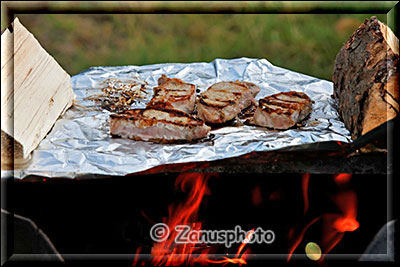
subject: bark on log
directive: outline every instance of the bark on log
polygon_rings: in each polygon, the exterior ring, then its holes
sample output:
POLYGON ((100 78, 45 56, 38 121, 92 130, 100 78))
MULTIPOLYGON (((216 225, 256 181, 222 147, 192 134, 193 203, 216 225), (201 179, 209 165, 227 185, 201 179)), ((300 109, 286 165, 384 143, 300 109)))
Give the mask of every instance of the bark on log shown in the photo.
POLYGON ((363 24, 359 27, 342 47, 336 58, 333 76, 334 88, 334 97, 338 103, 338 111, 344 122, 346 127, 351 133, 353 139, 365 134, 385 122, 395 117, 399 111, 399 92, 398 87, 399 75, 398 71, 399 51, 399 40, 388 27, 374 16, 365 20, 363 24))

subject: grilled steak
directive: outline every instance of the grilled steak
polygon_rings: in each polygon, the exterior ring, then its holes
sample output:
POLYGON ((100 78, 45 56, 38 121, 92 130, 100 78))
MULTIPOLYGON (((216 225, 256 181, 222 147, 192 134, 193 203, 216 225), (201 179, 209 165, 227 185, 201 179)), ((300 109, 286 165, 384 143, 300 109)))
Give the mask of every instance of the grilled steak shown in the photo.
POLYGON ((196 98, 195 89, 195 85, 183 82, 182 80, 174 78, 169 78, 163 74, 158 81, 159 86, 153 88, 154 93, 152 99, 146 106, 152 108, 171 109, 175 109, 188 113, 192 113, 194 108, 196 98))
POLYGON ((272 95, 259 100, 259 105, 254 114, 254 118, 253 119, 254 123, 260 126, 276 129, 288 129, 308 116, 312 110, 312 101, 305 93, 292 91, 290 92, 285 92, 272 95))
POLYGON ((211 123, 223 123, 234 118, 243 110, 255 102, 254 95, 254 90, 250 90, 248 85, 238 82, 219 82, 207 88, 207 90, 200 94, 198 104, 197 106, 198 116, 205 121, 211 123))
POLYGON ((121 113, 114 114, 110 115, 110 128, 111 134, 136 140, 152 141, 157 142, 189 141, 205 137, 211 129, 204 122, 196 118, 181 111, 176 110, 145 108, 147 109, 141 109, 127 110, 121 113))
POLYGON ((255 84, 250 82, 240 81, 235 81, 235 83, 242 85, 244 85, 248 87, 252 93, 254 97, 259 93, 260 89, 260 87, 255 84))

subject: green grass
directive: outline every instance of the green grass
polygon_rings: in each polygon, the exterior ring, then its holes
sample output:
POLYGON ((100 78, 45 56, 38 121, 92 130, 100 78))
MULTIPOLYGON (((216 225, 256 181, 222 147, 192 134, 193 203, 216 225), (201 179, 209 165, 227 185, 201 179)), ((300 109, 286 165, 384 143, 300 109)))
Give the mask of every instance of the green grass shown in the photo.
MULTIPOLYGON (((26 14, 18 16, 23 24, 31 31, 51 55, 72 75, 93 66, 104 65, 142 65, 169 62, 208 62, 218 58, 235 58, 240 57, 265 58, 275 65, 331 81, 335 57, 342 45, 365 19, 373 14, 331 14, 138 14, 100 15, 42 14, 26 14)), ((381 21, 386 22, 386 15, 377 15, 381 21)))

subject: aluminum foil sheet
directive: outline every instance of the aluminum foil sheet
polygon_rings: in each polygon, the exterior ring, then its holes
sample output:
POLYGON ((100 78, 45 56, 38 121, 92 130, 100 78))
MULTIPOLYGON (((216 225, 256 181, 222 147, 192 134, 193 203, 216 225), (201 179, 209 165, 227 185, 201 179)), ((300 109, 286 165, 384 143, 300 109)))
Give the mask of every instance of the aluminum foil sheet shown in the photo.
MULTIPOLYGON (((265 59, 237 58, 239 59, 217 59, 209 63, 170 63, 139 66, 93 67, 72 77, 72 85, 76 95, 76 105, 59 118, 52 130, 33 153, 30 165, 24 169, 14 171, 14 177, 23 178, 29 175, 39 175, 45 177, 87 177, 94 174, 100 175, 121 176, 145 170, 164 164, 206 161, 210 161, 239 156, 256 151, 270 151, 298 145, 324 141, 332 141, 351 142, 350 133, 340 120, 335 107, 335 102, 331 97, 333 90, 333 83, 284 69, 273 65, 265 59), (162 74, 195 84, 198 90, 203 91, 216 82, 240 80, 252 82, 260 86, 261 90, 256 99, 280 92, 296 90, 304 92, 314 101, 312 113, 303 127, 282 131, 275 131, 260 127, 245 125, 224 127, 211 131, 211 137, 203 141, 187 144, 162 144, 111 137, 109 133, 109 111, 100 107, 98 103, 87 98, 100 93, 100 84, 109 78, 126 79, 135 78, 148 83, 149 99, 134 103, 132 107, 145 107, 146 102, 151 98, 152 88, 157 85, 157 80, 162 74)), ((8 171, 2 171, 2 177, 9 175, 8 171)))

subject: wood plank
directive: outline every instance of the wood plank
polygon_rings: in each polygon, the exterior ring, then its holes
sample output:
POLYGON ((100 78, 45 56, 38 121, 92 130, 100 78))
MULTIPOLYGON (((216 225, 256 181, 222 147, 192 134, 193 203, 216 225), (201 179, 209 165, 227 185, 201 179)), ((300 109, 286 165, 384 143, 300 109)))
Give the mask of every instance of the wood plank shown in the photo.
POLYGON ((27 158, 51 129, 56 121, 73 103, 75 96, 73 92, 69 75, 57 62, 52 56, 48 54, 31 33, 16 18, 10 27, 4 31, 1 37, 1 83, 2 87, 1 96, 2 119, 1 126, 2 158, 10 157, 14 148, 14 158, 27 158))

